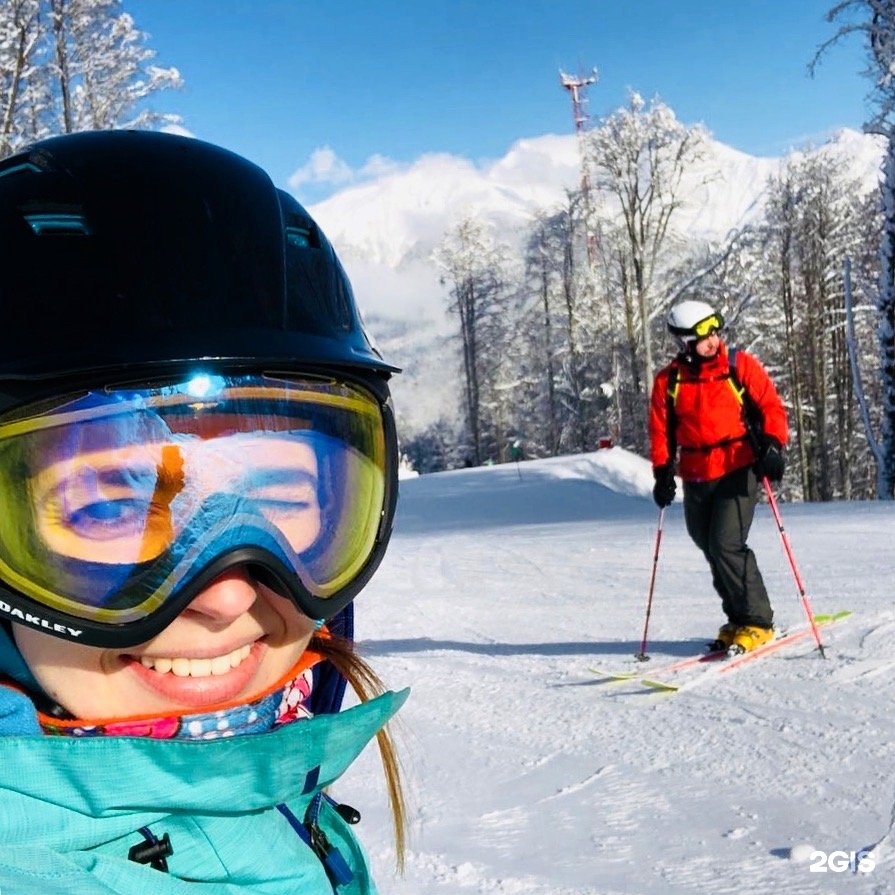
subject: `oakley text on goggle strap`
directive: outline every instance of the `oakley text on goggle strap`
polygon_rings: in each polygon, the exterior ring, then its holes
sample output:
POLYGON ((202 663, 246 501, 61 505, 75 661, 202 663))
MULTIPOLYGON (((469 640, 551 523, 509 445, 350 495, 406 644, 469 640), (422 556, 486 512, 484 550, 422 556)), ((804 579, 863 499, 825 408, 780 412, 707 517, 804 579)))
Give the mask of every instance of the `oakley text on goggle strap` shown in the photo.
POLYGON ((62 636, 97 645, 132 645, 161 630, 212 578, 236 563, 248 563, 258 570, 259 579, 291 597, 311 617, 330 617, 351 599, 375 567, 388 534, 394 505, 393 428, 387 408, 363 387, 328 379, 205 375, 159 385, 100 389, 21 409, 0 419, 0 580, 4 593, 0 611, 21 621, 16 605, 37 619, 23 619, 62 636))

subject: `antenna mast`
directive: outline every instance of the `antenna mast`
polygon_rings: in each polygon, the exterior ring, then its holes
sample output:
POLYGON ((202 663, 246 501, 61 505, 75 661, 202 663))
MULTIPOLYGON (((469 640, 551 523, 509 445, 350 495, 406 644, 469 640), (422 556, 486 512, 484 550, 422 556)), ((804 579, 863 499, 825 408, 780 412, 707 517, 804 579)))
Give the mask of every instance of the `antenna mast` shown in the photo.
POLYGON ((590 76, 573 76, 560 71, 561 86, 570 92, 573 108, 573 113, 576 130, 579 134, 583 132, 585 125, 589 118, 585 111, 586 101, 584 92, 587 87, 597 82, 598 78, 597 69, 593 68, 590 76))
MULTIPOLYGON (((596 292, 597 252, 598 245, 585 138, 589 119, 586 109, 586 89, 598 81, 597 69, 593 67, 590 75, 572 76, 560 70, 560 85, 569 92, 571 98, 574 124, 578 142, 580 166, 580 187, 583 203, 583 220, 590 288, 596 292)), ((612 371, 612 390, 614 410, 608 420, 612 437, 604 440, 608 446, 619 440, 622 422, 621 387, 621 370, 616 342, 614 338, 611 343, 612 371)), ((614 315, 611 302, 607 302, 610 332, 615 332, 614 315)), ((604 438, 599 445, 603 446, 604 438)))
POLYGON ((591 232, 592 216, 591 189, 584 138, 590 116, 586 113, 586 89, 597 82, 599 76, 595 66, 587 76, 580 75, 574 76, 560 71, 561 86, 569 92, 572 103, 573 118, 579 146, 580 168, 580 186, 584 203, 586 240, 588 260, 592 271, 596 260, 596 239, 591 232))

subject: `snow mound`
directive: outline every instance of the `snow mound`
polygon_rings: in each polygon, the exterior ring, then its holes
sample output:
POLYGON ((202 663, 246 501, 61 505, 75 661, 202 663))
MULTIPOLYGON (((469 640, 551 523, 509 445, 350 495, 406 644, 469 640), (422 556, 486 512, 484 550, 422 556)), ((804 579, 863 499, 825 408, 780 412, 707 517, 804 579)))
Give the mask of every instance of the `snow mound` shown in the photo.
POLYGON ((575 522, 640 515, 643 502, 630 499, 650 496, 653 480, 650 463, 632 452, 617 447, 577 456, 553 458, 432 474, 402 481, 395 531, 418 534, 432 531, 575 522))

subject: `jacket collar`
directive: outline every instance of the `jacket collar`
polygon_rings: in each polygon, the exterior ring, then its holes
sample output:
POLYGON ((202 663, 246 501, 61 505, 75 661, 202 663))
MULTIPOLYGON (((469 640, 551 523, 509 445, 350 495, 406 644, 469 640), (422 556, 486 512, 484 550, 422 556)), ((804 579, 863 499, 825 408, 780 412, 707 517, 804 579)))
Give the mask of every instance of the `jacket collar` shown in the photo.
POLYGON ((249 812, 267 809, 285 801, 303 803, 338 779, 380 729, 401 707, 410 691, 389 693, 339 713, 296 722, 266 734, 202 741, 120 737, 85 739, 33 736, 0 737, 0 788, 3 792, 4 811, 0 815, 0 838, 8 842, 24 835, 33 837, 37 826, 41 843, 52 847, 54 839, 70 843, 80 827, 87 840, 95 841, 101 827, 103 839, 121 835, 175 813, 249 812))

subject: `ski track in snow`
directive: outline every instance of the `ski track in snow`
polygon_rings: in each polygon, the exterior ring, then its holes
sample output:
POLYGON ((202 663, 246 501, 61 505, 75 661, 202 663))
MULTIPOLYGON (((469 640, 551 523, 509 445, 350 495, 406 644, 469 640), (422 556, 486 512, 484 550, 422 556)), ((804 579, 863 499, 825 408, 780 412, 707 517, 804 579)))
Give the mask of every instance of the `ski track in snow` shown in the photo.
MULTIPOLYGON (((649 496, 652 480, 647 462, 617 448, 582 457, 520 464, 521 480, 513 466, 445 473, 403 482, 399 515, 389 555, 356 604, 359 646, 391 687, 411 686, 411 698, 394 726, 409 796, 410 841, 405 877, 395 877, 388 812, 375 749, 369 748, 334 791, 363 812, 360 829, 383 895, 506 893, 517 895, 682 895, 686 893, 858 893, 895 893, 893 744, 895 677, 892 538, 895 504, 781 505, 785 525, 816 613, 852 609, 855 615, 821 631, 829 658, 822 660, 808 640, 688 691, 668 696, 627 682, 606 683, 587 671, 588 666, 632 667, 641 641, 657 514, 649 496), (827 852, 878 846, 879 866, 871 873, 813 873, 789 851, 802 842, 827 852)), ((686 536, 679 503, 666 512, 647 651, 657 662, 692 654, 714 635, 721 613, 702 557, 686 536)), ((779 626, 798 624, 805 619, 769 508, 759 507, 750 539, 773 600, 779 626)))

